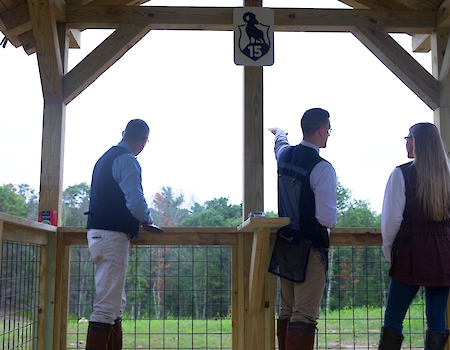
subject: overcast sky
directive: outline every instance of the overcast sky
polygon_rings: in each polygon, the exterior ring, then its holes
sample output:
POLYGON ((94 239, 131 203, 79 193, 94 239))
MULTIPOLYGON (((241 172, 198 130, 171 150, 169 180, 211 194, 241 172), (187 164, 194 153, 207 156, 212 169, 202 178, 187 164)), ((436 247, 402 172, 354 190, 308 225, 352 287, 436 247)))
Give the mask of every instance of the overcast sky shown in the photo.
MULTIPOLYGON (((200 203, 216 197, 227 197, 232 204, 241 204, 243 193, 243 67, 234 65, 233 32, 187 31, 151 31, 114 65, 67 106, 64 169, 64 188, 82 182, 89 183, 94 162, 109 148, 120 140, 122 130, 131 118, 145 119, 151 128, 150 142, 138 157, 143 171, 143 186, 148 200, 164 186, 171 186, 176 192, 184 194, 186 201, 200 203)), ((380 212, 386 181, 394 167, 407 161, 403 138, 414 123, 433 120, 433 112, 350 33, 275 33, 274 46, 275 64, 264 68, 264 154, 265 210, 276 210, 276 164, 273 153, 273 138, 267 128, 276 126, 287 130, 292 145, 301 142, 300 118, 306 109, 320 107, 330 111, 332 130, 327 147, 320 154, 334 165, 341 184, 351 190, 353 198, 369 200, 374 211, 380 212)), ((5 49, 0 49, 1 84, 0 129, 2 133, 0 140, 0 184, 29 184, 33 189, 39 190, 43 103, 36 54, 29 56, 21 49, 8 44, 5 49)), ((70 49, 69 64, 71 69, 108 35, 108 31, 82 31, 80 50, 70 49)), ((274 0, 263 4, 268 7, 292 7, 312 2, 274 0)), ((431 70, 431 55, 427 53, 412 54, 427 70, 431 70)), ((406 35, 392 35, 407 51, 411 52, 411 38, 406 35)), ((152 0, 150 4, 178 6, 184 2, 152 0)), ((213 5, 240 6, 243 1, 218 1, 213 5)), ((338 1, 313 1, 325 7, 338 1)), ((204 5, 205 1, 192 2, 192 6, 204 5)))

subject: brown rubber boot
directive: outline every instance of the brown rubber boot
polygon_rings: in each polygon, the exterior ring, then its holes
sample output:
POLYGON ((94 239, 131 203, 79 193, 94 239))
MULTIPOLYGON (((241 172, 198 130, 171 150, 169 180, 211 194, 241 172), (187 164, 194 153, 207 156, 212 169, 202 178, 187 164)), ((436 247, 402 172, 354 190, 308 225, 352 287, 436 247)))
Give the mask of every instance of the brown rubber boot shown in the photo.
POLYGON ((278 319, 277 322, 277 328, 278 346, 278 350, 285 350, 285 344, 286 330, 289 319, 278 319))
POLYGON ((313 350, 314 347, 315 325, 313 324, 302 322, 290 322, 287 324, 286 337, 286 350, 313 350))
POLYGON ((114 323, 112 327, 112 331, 110 339, 108 343, 108 350, 122 350, 123 343, 122 332, 122 320, 121 318, 117 318, 114 323))
POLYGON ((108 342, 110 338, 112 329, 112 325, 104 323, 94 322, 89 322, 86 344, 86 350, 107 350, 108 342))

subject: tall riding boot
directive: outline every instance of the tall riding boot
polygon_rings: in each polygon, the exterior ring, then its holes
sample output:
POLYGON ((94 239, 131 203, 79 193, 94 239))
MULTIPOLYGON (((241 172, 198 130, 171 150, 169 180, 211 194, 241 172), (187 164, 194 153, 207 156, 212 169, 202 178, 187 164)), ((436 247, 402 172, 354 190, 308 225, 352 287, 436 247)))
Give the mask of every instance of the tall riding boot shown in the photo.
POLYGON ((310 323, 300 322, 290 322, 287 324, 286 337, 286 350, 313 350, 314 346, 315 325, 310 323))
POLYGON ((379 345, 378 350, 399 350, 401 347, 402 342, 404 338, 404 336, 396 333, 392 330, 391 329, 386 327, 382 327, 380 335, 379 345))
POLYGON ((112 329, 112 325, 104 323, 94 322, 89 322, 86 344, 86 350, 106 350, 107 348, 108 342, 110 338, 112 329))
POLYGON ((285 350, 285 344, 286 330, 289 319, 278 319, 277 322, 277 328, 278 346, 278 350, 285 350))
POLYGON ((442 350, 444 349, 448 339, 450 332, 448 329, 446 332, 428 331, 427 329, 426 333, 425 350, 442 350))
POLYGON ((108 350, 122 350, 123 343, 122 332, 122 320, 121 318, 117 318, 114 323, 112 327, 112 331, 110 339, 108 343, 108 350))

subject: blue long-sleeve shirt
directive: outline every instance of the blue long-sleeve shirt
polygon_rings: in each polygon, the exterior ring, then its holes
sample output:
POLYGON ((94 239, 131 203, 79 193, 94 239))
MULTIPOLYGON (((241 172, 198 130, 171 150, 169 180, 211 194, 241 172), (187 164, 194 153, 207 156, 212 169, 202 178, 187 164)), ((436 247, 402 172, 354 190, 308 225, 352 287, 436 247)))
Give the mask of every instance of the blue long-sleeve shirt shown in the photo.
POLYGON ((122 154, 115 159, 112 165, 112 175, 119 185, 124 194, 126 202, 126 206, 133 216, 142 223, 152 223, 153 219, 144 196, 142 185, 142 173, 140 165, 133 153, 131 147, 123 141, 120 141, 117 146, 125 148, 129 153, 122 154))

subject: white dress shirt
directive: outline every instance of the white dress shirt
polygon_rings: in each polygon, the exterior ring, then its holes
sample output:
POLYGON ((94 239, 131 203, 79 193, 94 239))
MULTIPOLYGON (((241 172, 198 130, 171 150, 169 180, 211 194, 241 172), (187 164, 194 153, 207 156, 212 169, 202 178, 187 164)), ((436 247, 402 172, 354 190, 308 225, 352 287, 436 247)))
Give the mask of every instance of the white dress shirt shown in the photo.
POLYGON ((381 229, 383 244, 382 248, 385 258, 391 263, 391 249, 403 220, 403 213, 405 208, 406 202, 405 182, 401 168, 395 168, 389 178, 386 186, 382 210, 381 225, 381 229))

